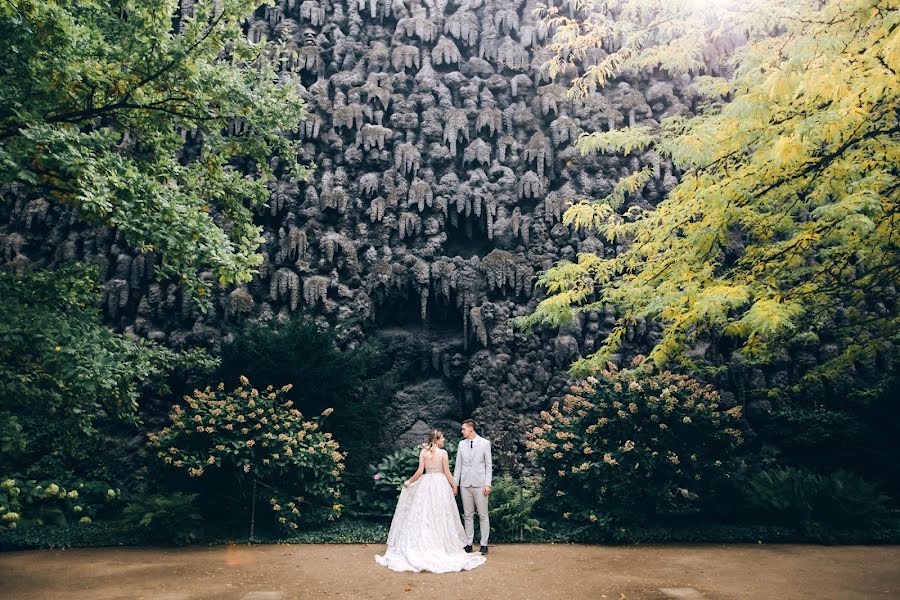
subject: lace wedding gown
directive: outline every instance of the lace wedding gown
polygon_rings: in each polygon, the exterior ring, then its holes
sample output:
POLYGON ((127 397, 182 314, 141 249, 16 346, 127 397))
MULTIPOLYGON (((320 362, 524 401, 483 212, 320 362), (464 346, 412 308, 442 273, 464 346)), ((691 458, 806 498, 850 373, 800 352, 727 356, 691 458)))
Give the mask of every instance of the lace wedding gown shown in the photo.
POLYGON ((487 560, 483 555, 464 552, 466 537, 451 486, 443 472, 442 463, 447 451, 441 449, 433 453, 425 451, 425 472, 417 481, 401 491, 390 528, 385 555, 375 555, 376 562, 395 571, 426 571, 442 573, 473 569, 483 564, 487 560))

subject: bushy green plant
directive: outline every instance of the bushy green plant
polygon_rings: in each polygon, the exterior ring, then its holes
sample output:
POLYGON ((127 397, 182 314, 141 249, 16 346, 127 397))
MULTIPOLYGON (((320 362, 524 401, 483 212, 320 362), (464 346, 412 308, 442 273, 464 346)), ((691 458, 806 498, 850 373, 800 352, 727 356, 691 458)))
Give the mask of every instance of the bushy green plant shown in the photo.
POLYGON ((0 381, 0 474, 28 479, 72 482, 108 478, 109 465, 121 457, 98 452, 106 440, 125 430, 131 437, 138 422, 137 403, 143 393, 169 394, 168 376, 179 369, 209 373, 216 363, 201 351, 175 352, 157 344, 118 334, 105 327, 98 307, 103 281, 98 268, 70 265, 55 271, 33 271, 20 276, 0 270, 0 381))
POLYGON ((138 535, 136 530, 112 521, 105 521, 88 524, 78 523, 59 526, 46 525, 41 527, 25 527, 0 532, 0 552, 22 550, 83 547, 135 546, 145 543, 144 539, 138 535))
MULTIPOLYGON (((284 323, 246 323, 236 334, 233 341, 223 347, 220 373, 228 376, 239 371, 253 381, 266 381, 276 387, 291 385, 295 392, 295 402, 298 408, 306 412, 317 413, 345 399, 351 399, 353 389, 361 385, 374 358, 368 355, 371 347, 361 346, 353 350, 342 351, 338 346, 337 331, 305 315, 299 315, 284 323)), ((337 415, 330 421, 333 426, 337 420, 337 415)))
POLYGON ((123 522, 142 528, 150 540, 171 542, 179 545, 197 541, 202 525, 202 518, 196 501, 198 494, 186 494, 179 491, 168 495, 158 494, 136 497, 127 504, 123 511, 123 522))
MULTIPOLYGON (((369 466, 371 488, 358 491, 357 496, 357 503, 359 507, 359 512, 381 515, 389 515, 393 513, 404 481, 410 477, 418 468, 419 456, 422 448, 419 444, 397 450, 387 455, 376 464, 369 466)), ((448 455, 451 473, 453 469, 458 442, 449 441, 445 445, 448 455)))
POLYGON ((619 521, 639 521, 658 514, 700 509, 712 502, 719 483, 728 478, 736 467, 736 452, 742 440, 738 424, 741 409, 722 410, 717 391, 686 376, 665 372, 653 375, 606 370, 602 380, 590 378, 549 411, 542 412, 543 424, 529 433, 529 454, 544 471, 541 487, 541 505, 551 514, 580 523, 603 525, 607 516, 619 521))
POLYGON ((251 381, 264 381, 275 386, 293 385, 295 406, 306 414, 317 414, 329 406, 336 411, 327 423, 328 429, 340 440, 347 453, 347 481, 355 488, 367 490, 370 476, 367 467, 384 455, 383 435, 379 425, 384 408, 392 402, 396 390, 418 374, 424 349, 418 346, 419 340, 397 337, 387 341, 379 339, 350 348, 342 347, 339 341, 344 328, 354 325, 352 321, 341 322, 334 327, 327 326, 306 315, 296 315, 286 322, 246 323, 235 333, 233 341, 223 347, 220 375, 232 377, 235 372, 244 373, 251 381))
MULTIPOLYGON (((248 500, 253 493, 280 526, 295 529, 301 521, 338 518, 340 514, 341 480, 345 456, 331 434, 320 430, 320 418, 306 419, 287 397, 290 386, 274 389, 271 385, 260 393, 242 374, 240 386, 229 392, 221 382, 216 389, 195 390, 193 396, 185 396, 185 406, 175 405, 171 424, 156 434, 150 434, 150 443, 163 463, 189 477, 188 486, 198 492, 207 505, 232 514, 237 511, 245 513, 248 500)), ((321 416, 326 417, 332 412, 328 408, 321 416)))
POLYGON ((896 376, 892 386, 882 394, 871 398, 842 398, 840 402, 832 402, 830 407, 814 406, 799 406, 794 403, 778 407, 769 414, 754 422, 754 428, 764 442, 779 448, 779 464, 803 467, 824 474, 843 469, 855 473, 867 481, 877 484, 881 490, 893 497, 900 497, 900 463, 895 459, 900 453, 900 406, 893 397, 897 392, 896 376))
POLYGON ((525 533, 533 533, 543 531, 538 520, 532 515, 539 498, 538 486, 539 482, 533 478, 529 478, 517 481, 508 476, 494 477, 490 498, 489 509, 491 532, 495 539, 512 540, 519 540, 521 535, 525 533))
POLYGON ((370 466, 372 486, 369 494, 363 497, 364 506, 362 508, 378 514, 391 514, 395 507, 403 483, 417 468, 421 447, 415 446, 400 449, 387 455, 376 465, 370 466))
POLYGON ((882 524, 890 518, 889 498, 878 491, 876 487, 851 473, 839 470, 827 475, 821 475, 801 468, 781 467, 755 473, 748 481, 746 493, 750 508, 766 518, 779 523, 799 527, 806 531, 822 528, 868 528, 882 524))
POLYGON ((111 488, 100 482, 90 482, 69 486, 53 481, 22 480, 17 478, 7 478, 0 482, 0 530, 13 529, 19 526, 62 525, 73 523, 89 524, 97 515, 108 511, 111 504, 115 503, 120 497, 120 492, 111 488))
POLYGON ((782 452, 791 462, 825 469, 834 468, 838 465, 852 463, 854 458, 859 458, 861 447, 858 441, 868 433, 862 408, 853 407, 849 410, 830 410, 818 407, 812 408, 789 405, 778 408, 767 415, 760 428, 760 435, 778 445, 782 452))

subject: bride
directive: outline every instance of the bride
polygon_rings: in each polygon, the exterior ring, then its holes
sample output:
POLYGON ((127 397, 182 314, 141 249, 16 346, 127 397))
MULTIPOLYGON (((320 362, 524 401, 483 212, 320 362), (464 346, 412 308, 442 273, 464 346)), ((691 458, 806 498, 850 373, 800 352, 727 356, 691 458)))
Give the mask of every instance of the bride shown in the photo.
POLYGON ((487 559, 480 554, 469 554, 464 549, 466 538, 455 499, 456 485, 449 468, 448 455, 444 448, 444 435, 435 429, 430 435, 427 443, 420 453, 418 469, 410 479, 404 482, 391 524, 385 555, 375 555, 376 562, 395 571, 426 571, 441 573, 473 569, 483 564, 487 559))

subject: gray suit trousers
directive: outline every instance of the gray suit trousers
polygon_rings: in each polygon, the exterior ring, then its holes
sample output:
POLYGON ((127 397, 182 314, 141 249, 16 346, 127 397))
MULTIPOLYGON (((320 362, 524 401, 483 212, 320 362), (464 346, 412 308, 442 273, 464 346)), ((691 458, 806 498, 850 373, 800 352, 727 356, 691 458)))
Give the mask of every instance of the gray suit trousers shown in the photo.
POLYGON ((484 486, 459 488, 464 511, 464 525, 467 538, 467 544, 472 546, 474 538, 474 516, 476 509, 479 516, 480 544, 487 547, 490 531, 489 517, 488 510, 488 496, 484 496, 484 486))

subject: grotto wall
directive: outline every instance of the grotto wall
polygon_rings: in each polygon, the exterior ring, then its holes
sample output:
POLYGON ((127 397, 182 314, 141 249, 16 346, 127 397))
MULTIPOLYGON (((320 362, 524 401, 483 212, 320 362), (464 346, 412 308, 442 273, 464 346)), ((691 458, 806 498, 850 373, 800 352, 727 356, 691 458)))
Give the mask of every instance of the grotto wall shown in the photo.
MULTIPOLYGON (((247 36, 285 42, 290 55, 286 65, 299 67, 299 76, 285 71, 282 84, 302 86, 310 114, 301 131, 304 159, 317 166, 308 183, 283 179, 272 185, 270 204, 256 216, 265 231, 260 274, 247 286, 226 289, 210 281, 213 310, 202 315, 175 284, 154 281, 154 254, 138 254, 114 233, 83 227, 64 209, 41 198, 16 196, 6 189, 0 209, 0 258, 8 268, 51 267, 73 258, 100 265, 107 271, 103 308, 111 326, 178 347, 195 344, 216 350, 239 320, 287 319, 303 310, 333 322, 360 318, 344 335, 349 346, 371 334, 417 339, 424 351, 422 376, 397 395, 396 420, 404 430, 390 431, 391 439, 404 440, 416 427, 451 426, 471 415, 483 422, 484 435, 527 431, 537 413, 567 391, 566 369, 572 359, 590 353, 613 324, 613 312, 588 313, 560 331, 542 330, 531 335, 514 332, 506 320, 528 312, 541 297, 532 287, 535 273, 585 250, 609 255, 618 249, 589 233, 573 234, 560 220, 568 202, 607 194, 620 176, 650 164, 655 176, 636 203, 656 203, 678 180, 670 163, 651 152, 635 157, 581 156, 572 145, 582 131, 653 123, 668 115, 692 113, 699 99, 690 91, 689 80, 645 76, 622 79, 576 103, 565 100, 565 84, 551 82, 539 67, 545 60, 546 27, 534 16, 533 0, 279 0, 248 18, 247 36)), ((637 343, 653 333, 638 323, 628 335, 637 343)))

